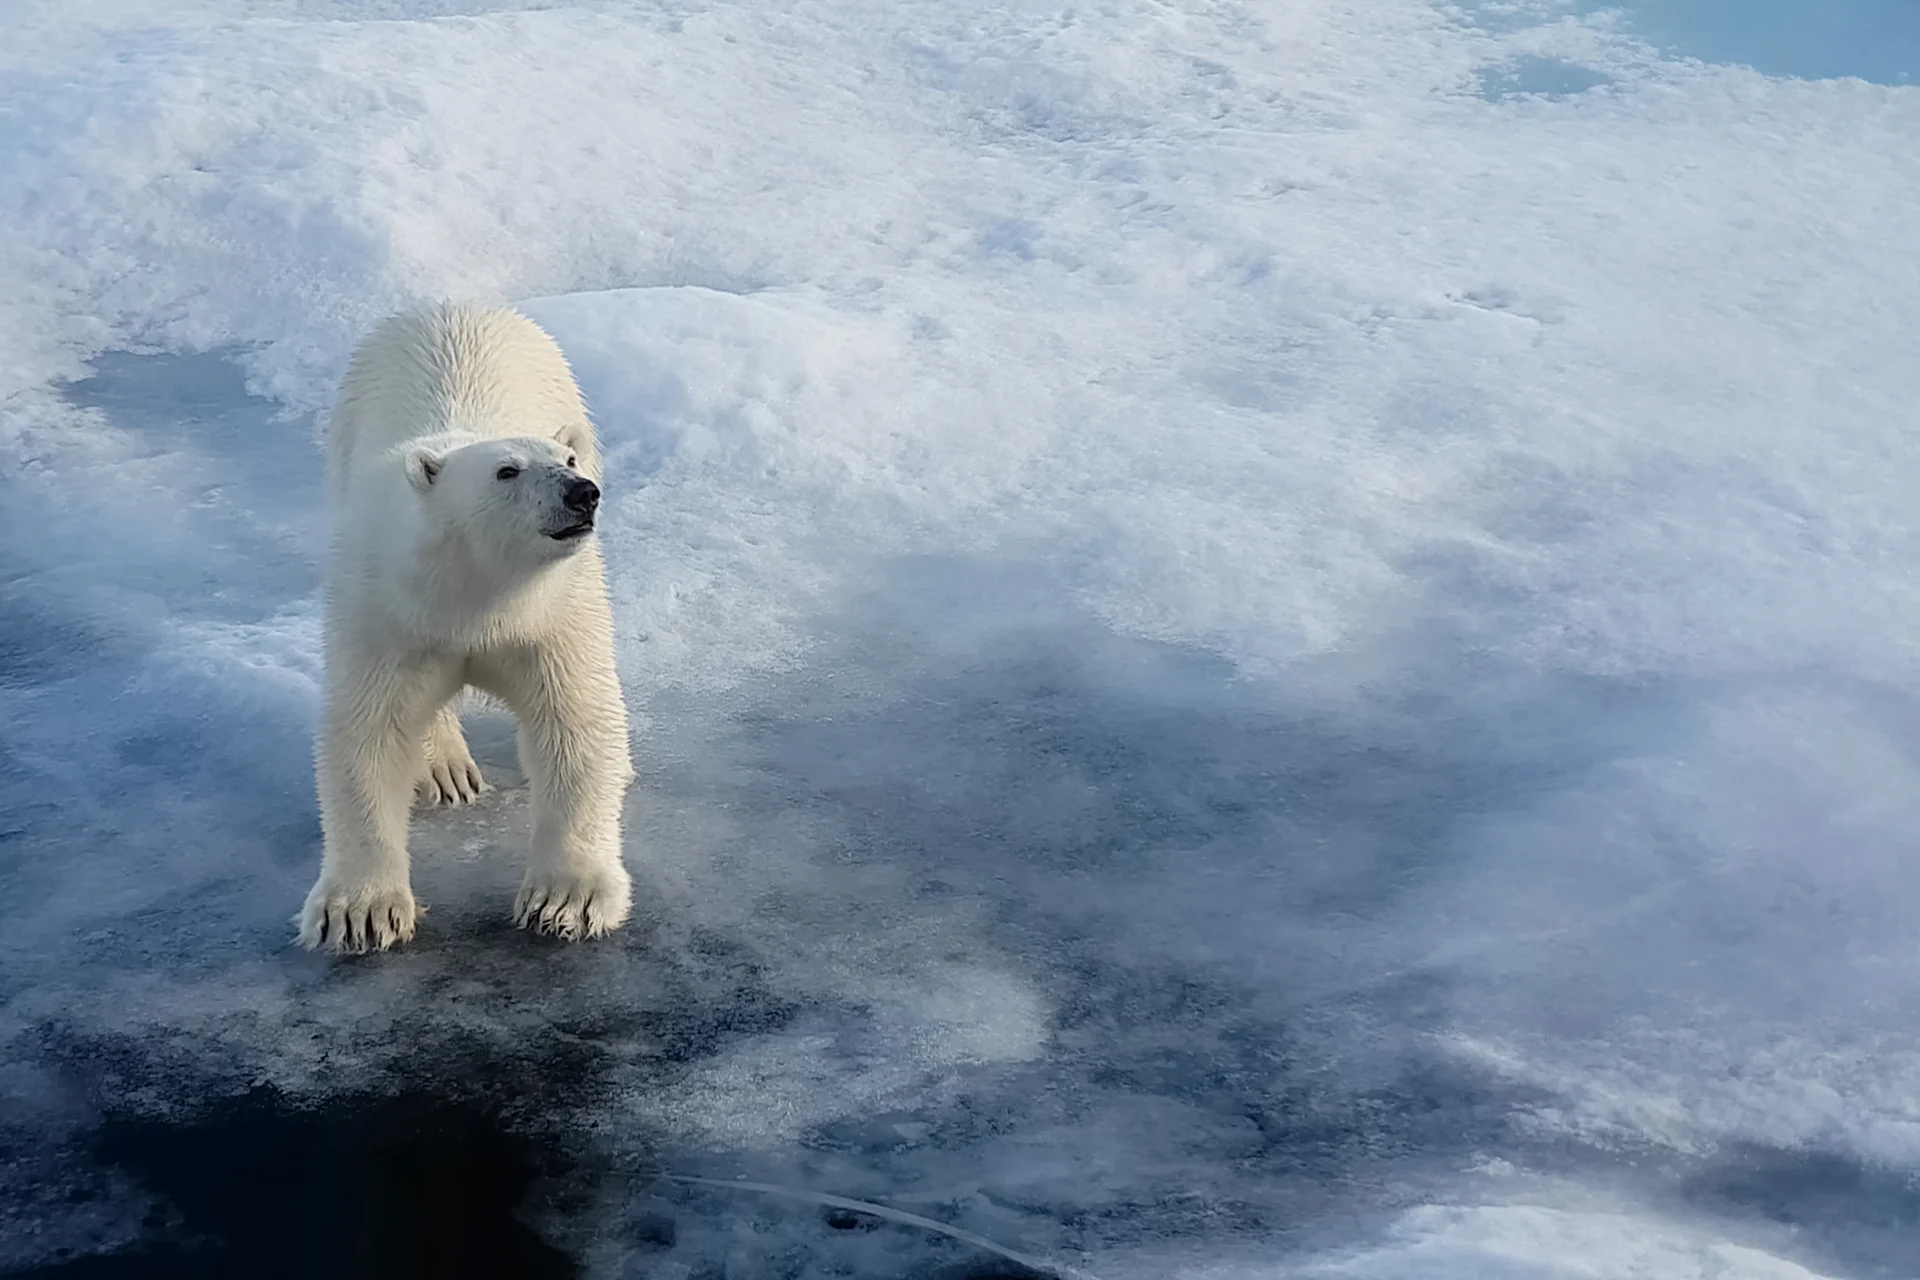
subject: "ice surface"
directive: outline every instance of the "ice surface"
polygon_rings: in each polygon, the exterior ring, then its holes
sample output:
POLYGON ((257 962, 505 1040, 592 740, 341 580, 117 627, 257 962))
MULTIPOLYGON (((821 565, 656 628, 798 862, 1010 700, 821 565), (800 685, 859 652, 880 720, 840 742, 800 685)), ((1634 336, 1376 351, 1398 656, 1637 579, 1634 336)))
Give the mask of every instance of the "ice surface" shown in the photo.
POLYGON ((16 906, 0 936, 0 1265, 43 1275, 299 1274, 349 1222, 392 1275, 451 1236, 541 1274, 716 1276, 1909 1277, 1920 1271, 1920 971, 1915 968, 1920 731, 1913 335, 1920 324, 1920 99, 1892 60, 1913 33, 1900 5, 1823 6, 1818 50, 1785 8, 1507 4, 1076 5, 221 3, 17 4, 0 70, 0 883, 16 906), (406 300, 447 293, 521 303, 573 358, 608 445, 606 541, 640 777, 627 813, 638 919, 605 946, 542 946, 505 922, 527 819, 507 721, 477 706, 470 733, 498 789, 480 808, 415 824, 416 888, 434 909, 409 952, 342 965, 292 951, 288 923, 319 857, 308 751, 318 695, 318 420, 357 335, 406 300))

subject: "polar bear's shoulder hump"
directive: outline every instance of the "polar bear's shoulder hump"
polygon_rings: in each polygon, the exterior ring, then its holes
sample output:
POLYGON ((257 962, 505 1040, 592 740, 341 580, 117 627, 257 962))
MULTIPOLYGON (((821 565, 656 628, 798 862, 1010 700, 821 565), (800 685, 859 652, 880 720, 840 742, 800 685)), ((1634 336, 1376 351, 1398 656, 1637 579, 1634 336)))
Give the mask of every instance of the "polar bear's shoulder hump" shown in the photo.
POLYGON ((510 308, 444 301, 394 315, 379 324, 360 344, 352 358, 326 434, 330 474, 344 477, 354 459, 383 451, 404 440, 456 430, 481 437, 539 435, 554 437, 592 432, 571 368, 556 342, 533 320, 510 308))

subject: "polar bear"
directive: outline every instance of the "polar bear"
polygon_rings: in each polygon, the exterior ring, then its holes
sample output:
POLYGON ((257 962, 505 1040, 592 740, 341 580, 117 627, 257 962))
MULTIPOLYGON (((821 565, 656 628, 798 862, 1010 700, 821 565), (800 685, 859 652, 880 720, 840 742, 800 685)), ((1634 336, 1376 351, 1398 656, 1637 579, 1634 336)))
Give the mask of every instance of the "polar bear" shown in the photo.
POLYGON ((562 352, 541 328, 513 310, 442 304, 388 319, 363 342, 352 359, 327 432, 327 488, 336 526, 325 589, 325 703, 315 758, 325 842, 320 875, 296 921, 302 945, 338 952, 377 950, 411 939, 420 910, 410 889, 407 839, 411 801, 460 804, 476 799, 484 785, 461 731, 456 705, 467 685, 496 696, 516 713, 520 759, 531 784, 533 827, 531 862, 512 912, 519 925, 570 939, 600 935, 622 924, 630 909, 630 880, 621 860, 621 808, 632 777, 626 713, 615 668, 612 622, 595 528, 602 471, 596 435, 562 352))

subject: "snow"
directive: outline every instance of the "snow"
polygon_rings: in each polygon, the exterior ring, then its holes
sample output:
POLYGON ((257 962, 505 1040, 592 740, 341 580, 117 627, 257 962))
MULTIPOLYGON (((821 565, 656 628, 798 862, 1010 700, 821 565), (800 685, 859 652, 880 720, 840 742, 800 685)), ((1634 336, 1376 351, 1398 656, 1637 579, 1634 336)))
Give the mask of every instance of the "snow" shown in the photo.
POLYGON ((1920 829, 1920 603, 1911 345, 1920 306, 1920 89, 1905 86, 1920 33, 1899 0, 1789 7, 1305 0, 1290 4, 471 4, 38 0, 12 6, 0 80, 0 883, 17 906, 0 935, 0 1268, 217 1236, 244 1262, 245 1217, 177 1184, 166 1133, 214 1133, 276 1169, 331 1160, 233 1119, 265 1095, 347 1132, 384 1106, 471 1105, 560 1161, 522 1214, 587 1275, 992 1275, 1014 1263, 1114 1277, 1911 1277, 1920 1266, 1920 993, 1911 833, 1920 829), (474 747, 499 789, 480 809, 415 823, 416 888, 435 909, 409 952, 342 965, 292 951, 288 923, 319 857, 308 751, 318 698, 318 425, 354 340, 395 306, 437 294, 512 300, 550 328, 574 362, 608 447, 606 544, 640 777, 627 817, 640 918, 608 945, 543 947, 504 924, 527 820, 506 720, 476 707, 474 747))

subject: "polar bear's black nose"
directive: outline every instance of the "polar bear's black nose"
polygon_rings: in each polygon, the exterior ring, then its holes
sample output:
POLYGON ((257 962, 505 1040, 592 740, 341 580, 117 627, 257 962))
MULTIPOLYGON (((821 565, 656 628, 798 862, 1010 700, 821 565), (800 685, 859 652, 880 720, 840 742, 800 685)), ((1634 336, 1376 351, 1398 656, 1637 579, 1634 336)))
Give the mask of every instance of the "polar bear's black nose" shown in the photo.
POLYGON ((564 491, 563 502, 566 507, 583 515, 591 515, 595 510, 600 498, 600 489, 591 479, 580 478, 571 482, 564 491))

